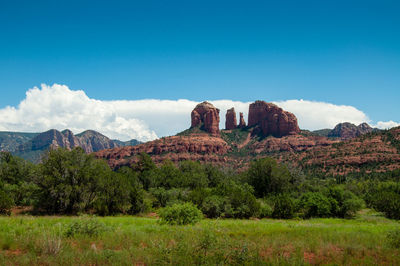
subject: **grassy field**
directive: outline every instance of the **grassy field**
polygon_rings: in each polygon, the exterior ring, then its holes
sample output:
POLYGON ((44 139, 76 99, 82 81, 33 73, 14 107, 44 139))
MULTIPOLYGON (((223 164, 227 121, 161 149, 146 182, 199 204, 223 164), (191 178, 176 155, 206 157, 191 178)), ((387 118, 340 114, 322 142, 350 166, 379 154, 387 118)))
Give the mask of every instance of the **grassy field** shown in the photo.
POLYGON ((207 219, 194 226, 175 226, 159 225, 156 218, 134 217, 129 216, 96 218, 84 217, 38 217, 26 216, 0 217, 0 265, 155 265, 162 265, 166 264, 179 265, 202 264, 207 265, 223 264, 254 265, 278 264, 283 265, 326 264, 367 265, 381 264, 400 265, 400 250, 390 245, 387 236, 388 232, 399 228, 400 224, 382 217, 370 211, 364 211, 354 220, 332 219, 290 220, 211 220, 207 219))

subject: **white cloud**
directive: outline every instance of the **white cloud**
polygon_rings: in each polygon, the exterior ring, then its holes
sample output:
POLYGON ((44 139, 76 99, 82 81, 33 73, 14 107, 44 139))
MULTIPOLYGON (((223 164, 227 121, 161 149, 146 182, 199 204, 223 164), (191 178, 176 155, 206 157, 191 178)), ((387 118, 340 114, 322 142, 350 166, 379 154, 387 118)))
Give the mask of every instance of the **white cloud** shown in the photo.
POLYGON ((298 120, 300 128, 305 129, 314 130, 328 128, 332 128, 339 123, 346 122, 350 122, 357 125, 364 122, 370 123, 371 122, 367 115, 353 106, 340 105, 336 105, 329 103, 312 101, 302 100, 289 100, 285 101, 275 102, 280 107, 295 114, 298 120))
MULTIPOLYGON (((144 141, 152 140, 160 136, 170 136, 190 127, 190 113, 198 102, 183 99, 177 100, 167 100, 147 99, 130 101, 126 100, 118 101, 102 101, 90 98, 81 90, 71 90, 67 86, 55 84, 51 86, 43 85, 39 88, 35 87, 27 91, 25 99, 16 107, 6 107, 0 110, 0 131, 16 131, 41 132, 53 128, 60 130, 68 128, 77 133, 90 129, 96 130, 110 137, 125 140, 134 138, 144 141)), ((357 124, 364 122, 371 122, 365 113, 351 106, 336 105, 328 103, 302 100, 289 100, 274 103, 285 109, 292 112, 297 116, 300 128, 313 130, 324 128, 333 128, 338 122, 351 122, 357 124)), ((226 110, 234 106, 239 118, 239 112, 243 112, 247 122, 249 102, 245 102, 226 100, 209 101, 220 109, 221 122, 219 127, 224 128, 226 110)), ((387 122, 378 122, 378 128, 391 127, 399 124, 392 121, 387 122)))
POLYGON ((395 122, 390 120, 391 121, 381 121, 377 122, 376 127, 380 129, 389 129, 395 127, 400 126, 400 123, 395 122))

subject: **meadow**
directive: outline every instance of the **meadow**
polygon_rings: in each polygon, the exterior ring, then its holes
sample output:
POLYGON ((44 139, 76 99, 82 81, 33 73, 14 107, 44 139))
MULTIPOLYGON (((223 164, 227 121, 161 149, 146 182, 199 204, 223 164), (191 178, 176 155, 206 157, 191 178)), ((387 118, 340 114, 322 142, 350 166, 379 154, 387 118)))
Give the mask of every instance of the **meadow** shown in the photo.
POLYGON ((400 228, 400 223, 386 218, 370 210, 363 210, 353 219, 321 218, 304 220, 300 219, 280 220, 276 219, 246 220, 220 219, 204 219, 195 225, 175 226, 159 224, 157 217, 120 216, 108 217, 74 216, 21 216, 0 217, 0 265, 179 265, 306 265, 310 264, 349 265, 400 265, 400 250, 387 235, 400 228))

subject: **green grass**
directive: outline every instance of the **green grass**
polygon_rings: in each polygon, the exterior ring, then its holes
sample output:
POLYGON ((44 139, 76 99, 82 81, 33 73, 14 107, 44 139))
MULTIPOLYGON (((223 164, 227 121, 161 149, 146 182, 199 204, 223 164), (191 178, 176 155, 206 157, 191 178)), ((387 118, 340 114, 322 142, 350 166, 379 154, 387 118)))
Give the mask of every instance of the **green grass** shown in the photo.
POLYGON ((400 265, 400 250, 389 245, 387 234, 400 226, 398 222, 389 220, 369 211, 364 211, 354 220, 332 219, 290 220, 212 220, 206 219, 193 226, 170 226, 158 224, 156 219, 130 216, 95 218, 101 225, 98 234, 85 234, 84 230, 79 234, 67 236, 66 232, 74 224, 88 221, 93 222, 90 218, 68 217, 34 217, 28 216, 0 217, 0 265, 144 265, 191 265, 195 264, 212 265, 218 264, 261 265, 271 264, 288 265, 321 264, 372 265, 379 264, 400 265))

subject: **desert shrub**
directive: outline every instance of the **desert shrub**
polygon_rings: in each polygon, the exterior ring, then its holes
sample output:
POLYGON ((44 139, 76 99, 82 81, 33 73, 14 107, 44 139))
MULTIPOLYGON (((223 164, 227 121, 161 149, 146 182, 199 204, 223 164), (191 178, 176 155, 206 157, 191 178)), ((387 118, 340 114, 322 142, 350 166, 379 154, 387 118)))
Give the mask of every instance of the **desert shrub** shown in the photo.
POLYGON ((0 188, 0 214, 4 214, 8 215, 11 213, 11 209, 14 205, 14 203, 11 197, 10 197, 0 188))
POLYGON ((182 177, 181 186, 184 187, 188 187, 192 189, 207 187, 208 187, 208 183, 209 181, 203 165, 202 166, 199 162, 189 161, 184 161, 179 164, 179 169, 182 173, 182 177))
POLYGON ((279 194, 272 199, 273 203, 273 208, 272 217, 277 218, 284 219, 288 219, 293 218, 293 217, 295 213, 295 201, 289 195, 285 194, 279 194))
POLYGON ((397 193, 392 191, 381 191, 377 193, 376 192, 373 205, 375 209, 384 213, 386 217, 393 219, 400 219, 400 194, 397 193))
POLYGON ((329 188, 326 193, 325 193, 329 200, 331 205, 331 212, 332 216, 342 218, 349 218, 355 215, 357 211, 361 209, 363 205, 363 201, 356 196, 356 195, 349 191, 345 190, 340 186, 335 186, 329 188))
POLYGON ((174 163, 168 160, 167 160, 163 162, 163 163, 158 169, 156 177, 154 181, 154 187, 162 187, 168 190, 172 188, 176 188, 184 186, 183 185, 183 175, 181 171, 176 167, 174 163))
POLYGON ((224 211, 224 217, 229 218, 242 218, 256 217, 258 214, 260 209, 260 205, 253 193, 255 193, 253 189, 249 184, 245 183, 240 183, 230 180, 219 185, 215 190, 215 194, 225 198, 224 211))
POLYGON ((173 205, 175 203, 188 201, 188 197, 189 192, 187 190, 180 188, 167 189, 163 187, 160 187, 156 188, 152 188, 150 189, 150 193, 154 196, 155 200, 153 203, 154 207, 164 207, 173 205))
POLYGON ((260 198, 266 196, 270 193, 281 193, 289 190, 291 185, 290 181, 291 179, 291 175, 287 167, 278 164, 276 160, 272 158, 264 158, 252 162, 246 174, 247 178, 247 182, 252 185, 255 191, 255 196, 260 198))
POLYGON ((171 206, 163 208, 159 212, 160 220, 159 220, 161 224, 178 225, 196 224, 198 222, 203 218, 203 214, 196 206, 191 203, 185 203, 183 204, 175 204, 171 206))
POLYGON ((273 210, 271 206, 265 201, 260 199, 256 200, 259 202, 260 206, 259 215, 258 213, 258 218, 272 217, 273 210))
POLYGON ((209 218, 215 218, 223 216, 224 212, 225 199, 222 197, 217 195, 213 195, 208 197, 206 197, 201 206, 201 211, 209 218))
POLYGON ((78 235, 93 236, 97 236, 106 231, 108 229, 107 228, 104 223, 100 222, 97 218, 91 217, 80 217, 67 226, 64 233, 66 237, 73 237, 78 235))
POLYGON ((387 240, 390 246, 394 248, 399 248, 400 250, 400 228, 396 228, 398 229, 393 230, 389 232, 388 232, 387 236, 387 240))
POLYGON ((318 217, 329 217, 331 214, 331 205, 329 199, 321 193, 319 192, 309 192, 304 194, 303 194, 299 202, 299 207, 302 213, 305 218, 318 217))
POLYGON ((119 213, 126 213, 130 210, 131 206, 130 199, 132 187, 125 176, 122 174, 109 171, 103 174, 103 177, 99 180, 99 184, 96 193, 97 191, 98 196, 96 200, 94 205, 94 209, 96 213, 103 216, 108 215, 119 213))
POLYGON ((371 207, 378 211, 383 212, 386 217, 393 219, 400 219, 400 185, 396 183, 392 182, 384 182, 379 184, 372 188, 370 193, 367 194, 367 201, 371 207))
POLYGON ((147 190, 151 187, 154 187, 157 177, 157 171, 158 171, 157 167, 149 155, 145 153, 142 153, 138 155, 138 162, 132 165, 132 170, 133 168, 134 172, 138 174, 138 178, 142 184, 144 189, 147 190))

